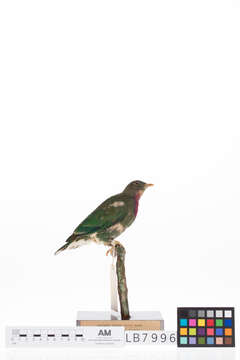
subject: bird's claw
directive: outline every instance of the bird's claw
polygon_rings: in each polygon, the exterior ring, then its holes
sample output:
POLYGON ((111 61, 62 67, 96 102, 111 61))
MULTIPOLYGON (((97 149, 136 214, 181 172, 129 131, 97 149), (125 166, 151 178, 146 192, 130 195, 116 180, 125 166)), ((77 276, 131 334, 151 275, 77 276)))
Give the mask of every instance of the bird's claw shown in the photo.
POLYGON ((107 257, 110 253, 114 258, 115 254, 115 249, 113 245, 111 248, 107 250, 106 255, 107 257))
POLYGON ((107 250, 106 255, 107 257, 110 253, 111 255, 111 256, 115 257, 116 255, 116 248, 115 250, 116 245, 118 245, 122 246, 122 244, 120 242, 116 241, 114 241, 111 245, 110 249, 107 250))

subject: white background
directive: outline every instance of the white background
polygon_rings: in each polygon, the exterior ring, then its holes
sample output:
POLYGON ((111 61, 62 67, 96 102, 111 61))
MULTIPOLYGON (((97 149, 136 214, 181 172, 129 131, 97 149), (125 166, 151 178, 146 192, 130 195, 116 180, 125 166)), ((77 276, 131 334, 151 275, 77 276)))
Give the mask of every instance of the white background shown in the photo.
MULTIPOLYGON (((1 0, 0 5, 0 122, 0 153, 1 163, 0 186, 0 234, 1 240, 0 263, 0 345, 4 346, 4 325, 74 325, 77 310, 109 310, 109 267, 112 259, 105 256, 106 248, 95 244, 54 256, 54 251, 61 246, 77 225, 97 206, 108 197, 121 191, 131 181, 137 179, 154 183, 154 187, 147 190, 141 200, 137 220, 120 238, 127 250, 126 266, 130 308, 134 310, 161 310, 168 330, 176 330, 176 306, 236 306, 236 326, 239 330, 240 283, 239 279, 240 153, 240 10, 239 1, 205 0, 123 1, 59 1, 47 0, 23 1, 1 0)), ((186 359, 191 353, 179 349, 174 352, 158 348, 82 352, 85 358, 157 358, 186 359)), ((42 355, 36 352, 6 352, 7 359, 70 358, 70 352, 50 350, 42 355)), ((194 351, 194 356, 200 355, 234 360, 238 355, 228 350, 194 351)), ((72 352, 72 359, 79 358, 81 351, 72 352)))

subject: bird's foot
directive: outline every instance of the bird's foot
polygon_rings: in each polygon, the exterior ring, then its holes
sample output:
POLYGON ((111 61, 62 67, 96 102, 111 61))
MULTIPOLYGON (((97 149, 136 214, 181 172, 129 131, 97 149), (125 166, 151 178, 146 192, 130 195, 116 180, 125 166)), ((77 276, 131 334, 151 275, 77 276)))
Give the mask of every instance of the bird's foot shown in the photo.
POLYGON ((112 241, 110 249, 107 250, 106 255, 107 256, 108 256, 110 252, 111 256, 115 257, 116 256, 116 252, 115 249, 116 245, 118 245, 122 247, 124 246, 118 241, 112 241))

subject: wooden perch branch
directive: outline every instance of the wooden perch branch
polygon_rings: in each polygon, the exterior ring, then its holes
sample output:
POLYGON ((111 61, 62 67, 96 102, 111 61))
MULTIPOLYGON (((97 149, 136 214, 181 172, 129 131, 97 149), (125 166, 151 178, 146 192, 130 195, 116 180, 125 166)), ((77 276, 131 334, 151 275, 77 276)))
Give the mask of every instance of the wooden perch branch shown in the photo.
POLYGON ((118 291, 120 303, 121 311, 121 316, 122 320, 129 320, 130 318, 128 302, 128 292, 126 280, 125 269, 125 252, 126 254, 125 248, 121 245, 117 244, 115 247, 116 254, 117 258, 116 267, 116 271, 118 282, 118 291))

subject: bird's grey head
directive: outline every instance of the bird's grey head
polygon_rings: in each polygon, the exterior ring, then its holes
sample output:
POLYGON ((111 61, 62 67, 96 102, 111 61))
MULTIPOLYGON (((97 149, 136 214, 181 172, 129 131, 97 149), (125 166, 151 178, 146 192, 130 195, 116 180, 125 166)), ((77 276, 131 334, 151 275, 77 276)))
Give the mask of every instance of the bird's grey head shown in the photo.
POLYGON ((153 186, 153 184, 149 184, 139 180, 135 180, 128 184, 126 188, 125 187, 124 192, 133 195, 137 195, 137 193, 140 197, 146 189, 147 188, 150 186, 153 186))

